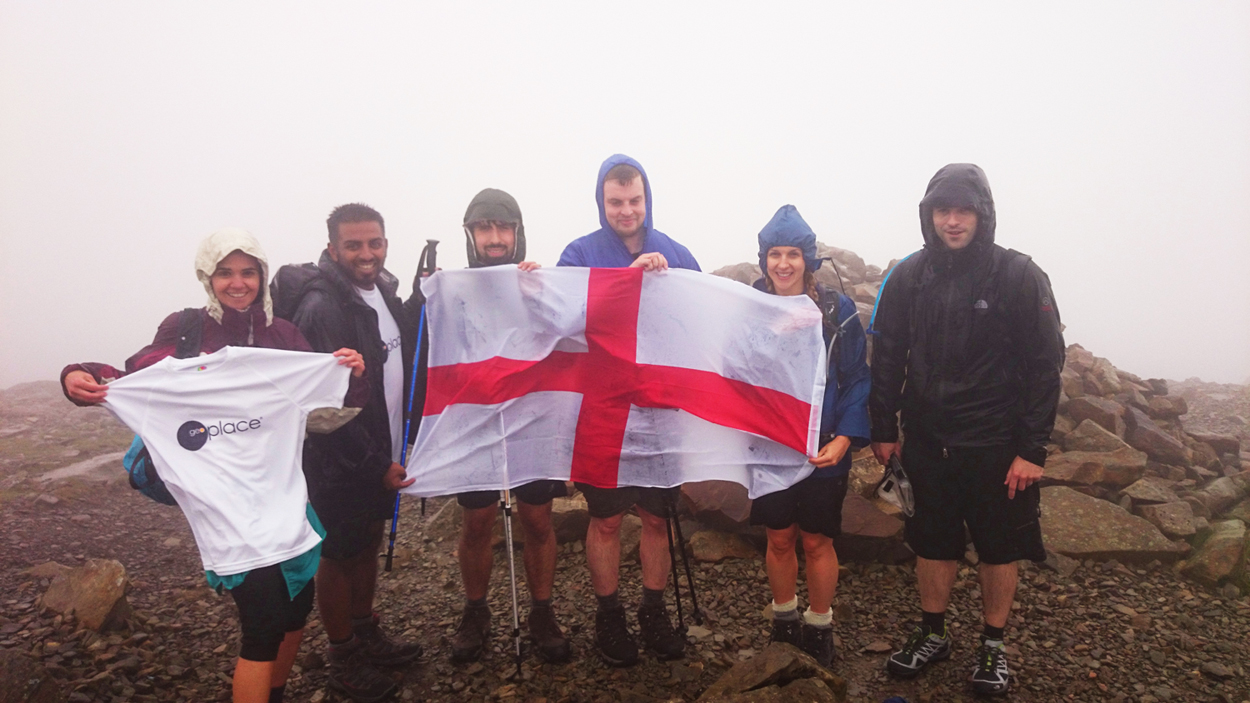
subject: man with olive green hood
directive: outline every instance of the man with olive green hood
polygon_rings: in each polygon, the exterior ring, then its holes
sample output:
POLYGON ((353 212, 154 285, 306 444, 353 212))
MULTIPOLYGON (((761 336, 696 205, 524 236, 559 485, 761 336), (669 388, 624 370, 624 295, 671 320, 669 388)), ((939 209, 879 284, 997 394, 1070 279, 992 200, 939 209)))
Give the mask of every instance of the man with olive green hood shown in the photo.
MULTIPOLYGON (((532 598, 528 627, 538 655, 548 662, 565 662, 571 657, 570 644, 557 623, 551 601, 555 569, 556 541, 551 522, 552 499, 567 494, 562 481, 540 480, 513 489, 524 540, 523 558, 527 582, 532 598)), ((490 611, 486 601, 493 560, 492 539, 500 497, 499 491, 476 491, 458 494, 457 501, 464 511, 458 554, 466 601, 462 619, 452 640, 452 660, 458 662, 477 661, 489 644, 490 611)), ((463 222, 469 268, 514 264, 524 271, 539 269, 539 264, 525 260, 525 232, 520 209, 515 199, 503 190, 488 188, 478 193, 469 204, 463 222)))

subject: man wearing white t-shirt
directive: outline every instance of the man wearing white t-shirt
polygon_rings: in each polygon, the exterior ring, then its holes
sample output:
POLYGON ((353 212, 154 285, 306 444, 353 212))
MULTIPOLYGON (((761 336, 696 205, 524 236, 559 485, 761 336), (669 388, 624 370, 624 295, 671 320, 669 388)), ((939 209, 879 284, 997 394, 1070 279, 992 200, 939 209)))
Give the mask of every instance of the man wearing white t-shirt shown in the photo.
POLYGON ((312 504, 327 530, 317 582, 318 610, 330 641, 330 685, 358 701, 380 700, 396 690, 395 682, 374 667, 403 665, 421 656, 420 645, 395 641, 382 632, 373 609, 378 557, 385 520, 390 517, 397 489, 404 486, 403 451, 403 428, 416 332, 408 328, 397 293, 398 280, 384 268, 387 245, 382 215, 365 204, 347 204, 334 209, 327 221, 329 242, 317 265, 285 266, 274 279, 273 294, 277 315, 290 317, 316 352, 350 347, 364 355, 371 396, 358 417, 331 434, 307 438, 303 463, 312 504))

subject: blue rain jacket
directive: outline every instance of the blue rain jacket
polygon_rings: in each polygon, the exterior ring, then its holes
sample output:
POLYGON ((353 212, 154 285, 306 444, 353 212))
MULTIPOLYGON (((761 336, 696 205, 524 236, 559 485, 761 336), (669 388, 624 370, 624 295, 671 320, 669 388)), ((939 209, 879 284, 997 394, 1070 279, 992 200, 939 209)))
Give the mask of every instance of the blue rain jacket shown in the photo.
POLYGON ((616 153, 603 162, 597 178, 595 196, 598 205, 600 225, 599 229, 568 244, 557 262, 557 266, 574 266, 608 268, 629 267, 637 257, 629 251, 609 225, 606 218, 603 195, 603 183, 606 175, 610 169, 621 163, 632 165, 642 174, 646 204, 646 213, 644 224, 646 231, 643 247, 639 253, 661 253, 666 259, 670 267, 701 271, 697 262, 688 249, 653 227, 654 204, 648 177, 640 164, 630 157, 616 153))

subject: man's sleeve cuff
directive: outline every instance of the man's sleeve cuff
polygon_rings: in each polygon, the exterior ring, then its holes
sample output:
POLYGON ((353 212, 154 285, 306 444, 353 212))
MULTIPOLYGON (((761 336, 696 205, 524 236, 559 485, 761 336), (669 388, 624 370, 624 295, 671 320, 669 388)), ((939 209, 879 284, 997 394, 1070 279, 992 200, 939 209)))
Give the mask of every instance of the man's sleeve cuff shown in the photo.
POLYGON ((1047 455, 1045 448, 1031 448, 1029 449, 1020 449, 1017 453, 1019 457, 1037 466, 1044 467, 1046 461, 1047 455))

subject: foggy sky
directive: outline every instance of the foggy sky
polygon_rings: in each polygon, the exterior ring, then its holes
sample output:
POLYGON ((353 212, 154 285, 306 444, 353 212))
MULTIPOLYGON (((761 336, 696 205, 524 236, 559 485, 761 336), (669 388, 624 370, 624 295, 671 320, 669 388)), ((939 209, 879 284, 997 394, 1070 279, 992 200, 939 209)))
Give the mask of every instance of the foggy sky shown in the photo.
POLYGON ((488 185, 512 192, 524 210, 530 258, 552 266, 566 242, 598 227, 593 191, 598 164, 615 151, 637 157, 651 178, 655 225, 689 247, 706 270, 755 258, 757 233, 781 204, 794 203, 825 243, 853 250, 878 267, 920 248, 917 204, 932 173, 947 162, 974 161, 986 170, 997 201, 999 244, 1029 253, 1051 277, 1068 339, 1141 376, 1243 382, 1250 371, 1250 3, 876 3, 837 8, 824 3, 449 3, 419 8, 398 4, 0 2, 0 386, 55 376, 66 362, 97 360, 118 364, 148 341, 165 314, 205 300, 192 263, 198 241, 223 225, 242 226, 257 235, 274 265, 315 260, 326 239, 324 219, 335 205, 362 200, 384 213, 391 245, 389 264, 406 296, 423 240, 439 238, 441 266, 465 265, 461 217, 471 196, 488 185))

